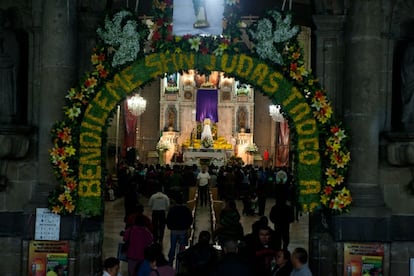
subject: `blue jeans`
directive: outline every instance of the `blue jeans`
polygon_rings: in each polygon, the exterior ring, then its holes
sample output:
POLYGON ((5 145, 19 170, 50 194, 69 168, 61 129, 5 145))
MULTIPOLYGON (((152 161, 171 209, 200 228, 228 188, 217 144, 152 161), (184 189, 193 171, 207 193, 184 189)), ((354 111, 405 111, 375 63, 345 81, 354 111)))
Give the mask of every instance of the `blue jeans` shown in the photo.
POLYGON ((174 261, 176 252, 177 242, 179 245, 179 252, 180 252, 184 250, 188 240, 187 237, 187 230, 171 230, 170 239, 170 244, 171 246, 168 254, 169 262, 171 263, 174 261))

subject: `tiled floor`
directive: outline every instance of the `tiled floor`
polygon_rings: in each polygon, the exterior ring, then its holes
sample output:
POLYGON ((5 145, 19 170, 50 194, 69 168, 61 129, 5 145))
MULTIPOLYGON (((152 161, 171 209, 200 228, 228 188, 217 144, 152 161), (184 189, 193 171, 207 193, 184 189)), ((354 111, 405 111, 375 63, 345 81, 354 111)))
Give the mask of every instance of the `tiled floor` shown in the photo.
MULTIPOLYGON (((123 239, 119 234, 121 230, 123 230, 124 225, 123 221, 124 215, 123 199, 117 199, 117 200, 105 203, 104 241, 103 244, 103 257, 116 256, 118 243, 123 239)), ((308 225, 309 220, 307 215, 303 215, 298 222, 291 223, 291 242, 288 249, 292 250, 296 247, 303 247, 307 249, 309 236, 308 225)), ((196 218, 195 241, 197 241, 198 233, 203 230, 211 231, 210 226, 210 209, 206 207, 198 208, 196 218)), ((246 233, 250 233, 252 223, 256 221, 259 217, 257 216, 242 216, 241 222, 246 233)), ((167 228, 166 231, 163 246, 165 255, 167 255, 169 248, 169 232, 167 228)), ((266 209, 265 214, 268 215, 273 204, 273 200, 268 199, 266 203, 266 209)), ((121 272, 123 276, 127 275, 127 267, 126 263, 121 262, 121 272)), ((238 210, 242 211, 242 205, 241 201, 237 201, 238 210)), ((146 197, 141 199, 141 201, 145 206, 147 201, 146 197)), ((144 213, 150 216, 151 212, 146 208, 144 213)))

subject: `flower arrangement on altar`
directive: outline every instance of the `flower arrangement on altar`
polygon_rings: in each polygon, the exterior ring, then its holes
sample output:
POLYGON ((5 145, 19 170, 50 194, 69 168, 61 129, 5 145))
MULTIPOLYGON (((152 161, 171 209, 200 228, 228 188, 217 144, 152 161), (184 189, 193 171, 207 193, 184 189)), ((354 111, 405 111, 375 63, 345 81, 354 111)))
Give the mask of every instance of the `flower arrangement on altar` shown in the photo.
POLYGON ((246 152, 247 152, 251 154, 258 152, 258 148, 256 144, 254 143, 249 143, 246 147, 246 152))
MULTIPOLYGON (((351 158, 347 145, 349 138, 342 124, 334 118, 332 106, 318 81, 305 66, 302 50, 296 38, 299 29, 291 24, 291 17, 276 11, 270 11, 267 17, 260 19, 247 30, 254 45, 253 52, 242 42, 240 28, 243 24, 239 15, 240 6, 238 0, 225 0, 225 6, 223 23, 224 31, 222 36, 192 36, 174 37, 172 33, 172 0, 154 0, 154 19, 143 23, 136 20, 131 12, 120 11, 111 17, 107 17, 103 25, 97 32, 103 46, 96 46, 91 56, 92 70, 82 77, 78 86, 69 89, 64 107, 65 119, 55 124, 51 132, 53 147, 50 151, 50 162, 60 184, 49 195, 49 208, 55 213, 65 215, 76 211, 90 215, 96 215, 100 212, 89 202, 82 205, 81 201, 89 196, 92 190, 92 185, 97 185, 94 193, 99 195, 100 179, 104 179, 103 172, 97 170, 96 180, 82 182, 79 178, 80 167, 83 163, 85 153, 79 150, 82 143, 89 150, 102 150, 105 139, 99 136, 107 124, 104 120, 89 128, 81 127, 81 122, 91 100, 104 88, 103 84, 122 69, 128 66, 139 57, 149 53, 143 46, 148 42, 154 52, 162 50, 162 54, 151 62, 163 64, 161 59, 170 53, 188 55, 198 53, 197 62, 205 68, 214 61, 221 59, 221 64, 232 64, 231 55, 247 53, 257 59, 252 59, 252 68, 265 68, 266 64, 279 69, 281 73, 305 98, 317 123, 319 143, 315 150, 322 153, 320 159, 307 157, 308 151, 303 151, 296 155, 298 166, 312 164, 322 167, 324 173, 320 186, 314 189, 302 187, 304 195, 315 191, 320 194, 312 206, 303 204, 305 210, 311 210, 319 204, 334 214, 338 214, 348 211, 352 202, 351 194, 347 188, 345 179, 351 158), (85 137, 99 137, 99 139, 85 140, 85 137)), ((205 148, 215 148, 231 149, 231 146, 219 137, 215 144, 211 138, 197 141, 205 148)), ((248 77, 241 74, 246 70, 242 62, 238 62, 233 69, 226 67, 223 71, 227 73, 239 74, 242 79, 248 77)), ((165 141, 159 141, 156 148, 160 152, 169 150, 171 145, 165 141)), ((93 113, 94 118, 104 118, 109 111, 102 108, 93 113)), ((320 172, 302 171, 307 176, 320 177, 320 172)), ((231 157, 228 164, 243 164, 237 157, 231 157)), ((149 72, 141 71, 140 74, 152 74, 158 77, 167 72, 149 72)), ((257 147, 253 142, 246 151, 257 152, 257 147)), ((289 124, 294 134, 296 122, 290 119, 289 124)), ((270 85, 269 81, 265 79, 266 85, 262 85, 265 93, 270 85)), ((99 164, 103 164, 105 158, 97 154, 99 164)), ((297 148, 305 148, 310 145, 299 144, 297 148)), ((197 133, 201 133, 201 125, 197 124, 197 133)), ((277 89, 284 89, 281 82, 277 89)), ((128 90, 126 81, 123 85, 128 90)))
POLYGON ((156 150, 160 152, 168 151, 170 149, 171 145, 168 141, 165 141, 161 140, 157 143, 156 148, 156 150))
POLYGON ((205 148, 210 148, 214 146, 214 142, 212 138, 206 137, 201 140, 201 145, 205 148))

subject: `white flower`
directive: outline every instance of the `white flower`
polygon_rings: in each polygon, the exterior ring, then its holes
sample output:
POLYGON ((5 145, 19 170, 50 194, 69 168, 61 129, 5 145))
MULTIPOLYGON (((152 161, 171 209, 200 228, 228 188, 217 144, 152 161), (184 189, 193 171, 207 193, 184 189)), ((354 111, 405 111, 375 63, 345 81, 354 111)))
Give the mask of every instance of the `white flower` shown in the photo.
POLYGON ((159 151, 168 151, 170 148, 170 143, 166 141, 161 140, 157 143, 156 150, 159 151))
POLYGON ((196 52, 199 51, 199 48, 201 44, 201 38, 199 37, 193 37, 188 40, 188 42, 189 42, 191 46, 190 49, 194 49, 196 52))
POLYGON ((300 29, 296 26, 291 27, 291 16, 287 15, 284 19, 281 14, 274 10, 269 12, 269 14, 273 19, 274 23, 268 18, 261 19, 254 28, 249 30, 249 33, 256 42, 255 48, 258 55, 263 59, 267 59, 277 64, 283 65, 284 63, 282 55, 276 48, 277 44, 285 43, 286 42, 297 34, 300 29))
POLYGON ((112 20, 106 17, 104 25, 104 29, 98 27, 97 33, 102 40, 107 44, 111 46, 115 49, 115 53, 113 57, 112 64, 113 67, 119 66, 131 61, 135 60, 140 49, 140 38, 139 34, 137 30, 137 22, 131 19, 127 21, 122 26, 122 21, 127 17, 132 16, 131 12, 126 11, 122 11, 115 14, 112 20))

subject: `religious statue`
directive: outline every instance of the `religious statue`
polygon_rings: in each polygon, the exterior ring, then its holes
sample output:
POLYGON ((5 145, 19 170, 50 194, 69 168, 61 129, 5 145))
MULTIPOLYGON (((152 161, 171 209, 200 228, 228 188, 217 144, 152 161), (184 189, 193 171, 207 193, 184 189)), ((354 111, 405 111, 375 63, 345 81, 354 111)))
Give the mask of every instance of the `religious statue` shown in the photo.
POLYGON ((14 32, 7 28, 7 24, 8 22, 5 11, 0 10, 0 107, 0 123, 5 124, 9 124, 13 122, 17 116, 17 79, 19 59, 19 45, 14 32))
POLYGON ((208 139, 213 139, 211 128, 211 120, 209 118, 205 118, 203 124, 204 124, 203 129, 201 136, 201 140, 208 139))
POLYGON ((196 18, 196 22, 193 24, 194 28, 206 28, 210 26, 210 25, 207 19, 206 9, 205 0, 193 0, 193 5, 196 18))
POLYGON ((402 107, 402 122, 404 126, 405 130, 414 131, 414 41, 413 43, 408 44, 403 57, 401 71, 401 85, 402 107))
POLYGON ((173 108, 169 108, 168 110, 167 117, 167 127, 170 129, 168 130, 173 129, 175 128, 175 120, 176 116, 175 112, 173 108))
POLYGON ((245 108, 240 108, 238 114, 238 120, 239 130, 245 129, 246 128, 246 124, 247 116, 245 108))

